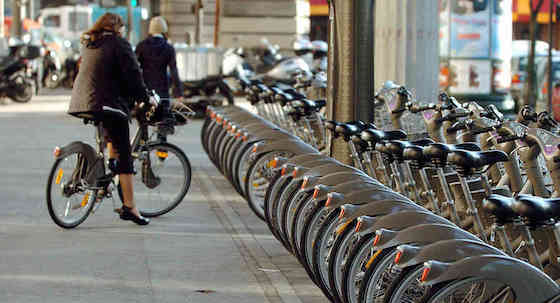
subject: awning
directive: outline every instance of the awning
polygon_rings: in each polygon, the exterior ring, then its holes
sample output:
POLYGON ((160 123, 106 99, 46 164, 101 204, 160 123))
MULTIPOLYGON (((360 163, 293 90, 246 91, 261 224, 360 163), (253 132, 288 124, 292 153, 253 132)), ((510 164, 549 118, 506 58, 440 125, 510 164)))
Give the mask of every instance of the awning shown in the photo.
MULTIPOLYGON (((530 20, 530 0, 513 0, 512 5, 512 17, 514 22, 528 23, 530 20)), ((551 0, 543 0, 543 3, 537 17, 537 22, 547 24, 549 23, 549 9, 551 2, 551 0)), ((556 20, 555 7, 553 7, 552 19, 554 23, 556 20)), ((536 7, 539 1, 540 0, 533 0, 533 7, 536 7)), ((560 3, 560 0, 552 0, 552 4, 560 3)))
POLYGON ((328 11, 328 7, 327 0, 310 0, 310 12, 311 16, 328 16, 329 12, 328 11))

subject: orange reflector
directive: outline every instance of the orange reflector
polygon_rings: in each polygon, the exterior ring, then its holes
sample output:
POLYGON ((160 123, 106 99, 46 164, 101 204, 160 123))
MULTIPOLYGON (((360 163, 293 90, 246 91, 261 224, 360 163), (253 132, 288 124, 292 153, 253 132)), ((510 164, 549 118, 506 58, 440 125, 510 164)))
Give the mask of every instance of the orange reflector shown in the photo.
POLYGON ((216 118, 216 113, 214 112, 213 111, 210 115, 210 116, 212 119, 216 118))
POLYGON ((355 228, 355 232, 359 232, 363 223, 361 222, 363 221, 359 220, 358 221, 355 228))
POLYGON ((252 150, 253 153, 256 153, 258 148, 258 145, 255 145, 252 150))
POLYGON ((219 115, 218 117, 217 115, 216 120, 218 123, 221 123, 222 119, 219 115))
POLYGON ((240 137, 241 137, 241 133, 237 133, 235 136, 236 139, 240 137))
POLYGON ((64 169, 60 168, 57 175, 55 182, 57 185, 60 184, 61 179, 63 175, 63 170, 64 169))
POLYGON ((244 135, 242 138, 243 141, 247 141, 248 137, 244 135))
POLYGON ((336 233, 340 235, 352 221, 350 220, 348 221, 339 227, 336 231, 336 233))
POLYGON ((345 208, 343 207, 341 207, 341 210, 339 214, 338 219, 342 219, 344 216, 345 212, 345 208))
POLYGON ((89 197, 89 192, 85 194, 82 200, 81 205, 83 207, 85 207, 87 204, 89 197))
POLYGON ((168 152, 164 151, 157 151, 156 154, 159 158, 167 158, 168 156, 168 152))
POLYGON ((430 267, 424 267, 420 280, 421 282, 425 282, 430 271, 430 267))
POLYGON ((376 246, 378 243, 381 237, 380 234, 376 234, 373 244, 373 246, 376 246))
POLYGON ((54 157, 59 157, 61 153, 61 151, 60 147, 56 146, 58 147, 55 147, 53 153, 54 157))
POLYGON ((297 176, 297 172, 298 170, 296 167, 293 171, 292 176, 293 177, 295 178, 297 176))
POLYGON ((332 200, 332 196, 329 195, 326 201, 325 206, 327 206, 327 208, 330 204, 332 200))
POLYGON ((281 171, 281 175, 284 176, 286 173, 286 169, 288 168, 284 166, 281 171))
POLYGON ((397 253, 395 257, 394 262, 396 264, 398 264, 402 256, 402 251, 397 251, 397 253))
POLYGON ((276 158, 272 160, 271 163, 271 167, 276 168, 278 163, 277 159, 276 158))
POLYGON ((312 198, 315 199, 316 199, 318 195, 320 190, 316 188, 313 193, 313 194, 312 198))
POLYGON ((383 250, 378 250, 369 260, 366 264, 366 266, 365 264, 366 269, 370 269, 369 268, 374 261, 379 255, 383 250))
POLYGON ((304 190, 306 188, 308 181, 308 177, 305 177, 303 181, 301 186, 301 190, 304 190))

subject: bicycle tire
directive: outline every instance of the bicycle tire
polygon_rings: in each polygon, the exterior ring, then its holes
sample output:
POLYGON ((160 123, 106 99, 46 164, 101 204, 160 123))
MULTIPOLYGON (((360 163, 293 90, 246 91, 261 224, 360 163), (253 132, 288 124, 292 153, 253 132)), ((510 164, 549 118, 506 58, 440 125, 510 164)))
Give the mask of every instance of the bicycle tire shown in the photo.
POLYGON ((342 272, 344 257, 344 253, 351 253, 348 251, 356 234, 354 230, 357 220, 352 220, 344 229, 341 233, 337 233, 333 246, 328 255, 328 273, 331 292, 336 303, 337 302, 342 302, 342 294, 341 290, 342 286, 342 272))
POLYGON ((351 303, 358 302, 359 288, 356 288, 354 284, 356 280, 356 273, 360 271, 370 258, 372 244, 374 240, 375 233, 368 233, 361 236, 360 240, 353 247, 348 257, 348 260, 342 270, 342 278, 341 295, 345 302, 351 303))
POLYGON ((326 219, 322 223, 313 241, 312 266, 318 285, 331 302, 333 299, 330 287, 329 277, 328 276, 328 269, 325 265, 328 252, 334 243, 330 241, 329 237, 336 232, 336 228, 338 224, 338 218, 340 211, 340 207, 329 211, 326 219))
MULTIPOLYGON (((97 190, 87 190, 90 192, 86 198, 86 193, 82 198, 80 203, 82 207, 78 208, 83 208, 84 201, 86 201, 86 208, 82 210, 82 214, 77 219, 70 222, 66 222, 62 219, 61 219, 57 213, 55 204, 52 196, 53 184, 62 185, 61 187, 64 191, 64 183, 62 179, 64 176, 64 170, 58 166, 71 156, 76 155, 79 159, 80 152, 73 152, 69 154, 57 159, 51 168, 47 181, 46 192, 46 201, 49 214, 55 224, 66 229, 74 228, 83 223, 90 214, 97 197, 97 190)), ((86 161, 84 167, 89 167, 86 158, 82 156, 81 161, 86 161)), ((68 215, 68 207, 71 205, 66 205, 65 215, 68 215)), ((75 172, 75 167, 70 171, 75 172)), ((73 192, 71 196, 75 196, 73 192)), ((71 202, 68 200, 67 204, 71 202)))
MULTIPOLYGON (((180 185, 180 189, 175 197, 168 203, 163 203, 163 207, 148 210, 143 204, 140 199, 137 198, 138 188, 140 184, 145 185, 143 181, 142 164, 137 156, 134 160, 134 164, 139 166, 136 173, 134 185, 135 201, 142 216, 147 217, 156 217, 167 213, 176 208, 183 200, 189 190, 192 178, 192 172, 190 162, 188 158, 181 149, 174 145, 169 143, 161 143, 151 143, 141 148, 140 153, 146 153, 150 155, 152 151, 158 151, 167 150, 167 155, 165 160, 160 160, 160 162, 166 162, 170 152, 174 154, 179 160, 182 166, 183 174, 184 174, 183 181, 180 185)), ((119 198, 123 201, 122 190, 119 182, 118 187, 119 198)), ((159 185, 158 185, 152 189, 159 188, 159 185)), ((163 182, 159 181, 161 185, 163 182)))
MULTIPOLYGON (((390 285, 390 283, 387 288, 381 290, 377 287, 379 282, 382 282, 382 275, 386 273, 387 268, 391 268, 396 252, 397 252, 395 247, 384 249, 380 252, 371 263, 366 272, 360 288, 358 302, 364 302, 369 299, 373 302, 383 302, 385 296, 390 285), (378 296, 382 294, 382 298, 378 296)), ((395 280, 393 278, 390 282, 395 280)))
POLYGON ((388 288, 384 303, 389 303, 393 302, 397 303, 404 302, 417 301, 424 297, 430 286, 421 286, 419 281, 424 268, 422 263, 418 265, 412 266, 403 269, 399 276, 393 281, 391 286, 388 288), (402 297, 409 296, 414 296, 414 299, 410 298, 407 300, 402 297))
MULTIPOLYGON (((423 303, 427 303, 446 302, 440 299, 445 298, 443 297, 450 295, 459 290, 466 285, 472 284, 478 282, 485 281, 492 282, 496 282, 501 283, 496 280, 489 281, 479 277, 471 277, 469 278, 449 281, 440 283, 435 285, 431 288, 420 302, 423 303)), ((516 295, 513 289, 508 293, 514 293, 507 297, 515 299, 516 295)), ((507 301, 501 301, 503 302, 522 303, 516 300, 509 300, 507 301)), ((467 303, 474 302, 472 301, 466 301, 462 300, 461 302, 467 303)), ((474 287, 470 287, 466 287, 472 291, 474 287)), ((508 287, 505 283, 504 286, 508 287)), ((487 300, 483 302, 489 302, 487 300)), ((475 302, 479 302, 481 301, 473 301, 475 302)))

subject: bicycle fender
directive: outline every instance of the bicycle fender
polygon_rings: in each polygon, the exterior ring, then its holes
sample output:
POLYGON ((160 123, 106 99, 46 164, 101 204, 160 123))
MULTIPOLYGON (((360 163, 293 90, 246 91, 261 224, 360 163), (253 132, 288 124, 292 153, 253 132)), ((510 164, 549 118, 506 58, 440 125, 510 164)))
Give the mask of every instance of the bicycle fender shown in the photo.
POLYGON ((560 292, 560 287, 548 276, 537 268, 523 261, 506 256, 498 255, 483 255, 479 256, 468 257, 452 263, 446 263, 434 261, 429 261, 425 263, 425 269, 428 265, 430 269, 422 285, 428 285, 474 277, 499 281, 511 287, 515 292, 516 298, 516 302, 543 302, 560 292))
POLYGON ((363 182, 357 182, 353 179, 348 180, 338 180, 337 179, 338 183, 332 186, 328 186, 320 182, 314 187, 315 192, 314 193, 315 198, 317 201, 326 200, 329 192, 335 192, 343 194, 347 194, 352 192, 356 192, 362 190, 375 188, 379 188, 379 190, 383 190, 387 189, 384 186, 380 187, 378 182, 373 179, 366 180, 363 182))
POLYGON ((402 268, 422 264, 430 260, 436 260, 442 262, 454 262, 461 259, 472 256, 485 255, 489 254, 496 255, 505 255, 502 251, 483 242, 464 239, 451 239, 436 242, 423 247, 419 247, 411 245, 401 245, 397 248, 401 253, 398 266, 402 268))
POLYGON ((283 139, 263 143, 257 145, 255 152, 259 154, 271 151, 285 151, 290 152, 294 154, 311 153, 317 152, 318 154, 319 151, 301 140, 296 138, 290 138, 286 139, 282 138, 283 139))
POLYGON ((365 228, 359 233, 362 234, 372 233, 386 224, 376 224, 382 219, 395 213, 408 212, 424 212, 425 210, 415 204, 401 201, 396 201, 391 199, 391 200, 372 201, 372 202, 358 206, 351 204, 344 205, 346 213, 346 208, 355 208, 357 207, 357 211, 352 212, 351 209, 348 211, 352 214, 348 215, 348 219, 344 218, 342 219, 347 221, 356 219, 363 216, 376 218, 375 222, 369 223, 372 225, 365 228))
POLYGON ((401 199, 401 195, 391 191, 382 191, 378 189, 374 188, 370 188, 355 192, 345 195, 341 195, 335 192, 329 193, 327 201, 328 203, 327 208, 335 209, 345 204, 353 204, 358 205, 374 203, 371 205, 381 202, 386 201, 392 203, 404 203, 409 204, 413 207, 418 209, 422 209, 421 207, 411 202, 407 199, 401 199))
MULTIPOLYGON (((346 172, 342 171, 340 175, 340 171, 339 171, 333 174, 329 174, 325 175, 320 172, 319 171, 319 175, 312 174, 310 175, 308 174, 303 177, 304 182, 301 189, 307 192, 314 191, 314 186, 320 184, 328 186, 336 186, 337 184, 341 184, 341 182, 345 182, 353 180, 356 182, 367 182, 371 180, 370 177, 360 172, 353 172, 355 171, 346 172)), ((310 171, 314 172, 313 170, 310 171)))
POLYGON ((302 178, 301 176, 303 190, 310 193, 315 191, 315 185, 319 186, 323 188, 331 188, 335 187, 340 184, 351 182, 359 184, 365 184, 359 189, 366 188, 371 188, 371 186, 365 186, 370 179, 366 176, 361 174, 357 174, 351 170, 350 172, 344 171, 339 171, 332 174, 326 176, 322 176, 315 174, 311 171, 307 172, 302 178), (306 179, 308 184, 304 184, 306 179), (303 185, 307 185, 304 188, 303 185))
MULTIPOLYGON (((395 233, 391 233, 387 236, 382 235, 378 241, 377 245, 374 246, 374 249, 379 250, 397 246, 402 244, 415 243, 423 244, 423 245, 447 239, 469 239, 477 241, 481 241, 478 237, 456 226, 444 224, 439 224, 429 223, 427 224, 421 224, 405 228, 395 233)), ((384 228, 376 230, 378 234, 383 232, 384 228)), ((375 225, 379 226, 378 221, 375 225)))
POLYGON ((349 220, 353 220, 361 216, 381 216, 378 222, 378 226, 388 229, 397 230, 403 229, 411 226, 428 223, 445 224, 453 224, 453 223, 444 218, 434 214, 426 210, 418 208, 410 208, 410 210, 399 210, 389 209, 389 212, 377 205, 379 203, 371 203, 362 206, 350 205, 346 205, 344 215, 342 220, 346 221, 349 220))
POLYGON ((70 154, 77 152, 82 153, 86 159, 88 164, 87 179, 88 184, 94 184, 97 177, 104 175, 104 165, 103 161, 99 161, 100 158, 97 155, 97 153, 94 148, 90 145, 86 143, 79 141, 74 141, 60 148, 60 154, 55 158, 57 159, 62 158, 70 154))
POLYGON ((291 163, 295 165, 301 165, 305 166, 305 163, 313 161, 322 159, 325 160, 330 160, 331 158, 326 155, 319 153, 304 153, 306 154, 302 154, 296 155, 288 159, 288 163, 291 163))
POLYGON ((324 163, 315 163, 319 165, 310 167, 304 166, 308 169, 304 171, 298 170, 294 176, 296 178, 302 178, 306 176, 318 176, 318 177, 332 173, 346 173, 351 172, 349 173, 355 174, 355 170, 352 168, 341 166, 339 162, 331 158, 332 160, 328 160, 324 163))

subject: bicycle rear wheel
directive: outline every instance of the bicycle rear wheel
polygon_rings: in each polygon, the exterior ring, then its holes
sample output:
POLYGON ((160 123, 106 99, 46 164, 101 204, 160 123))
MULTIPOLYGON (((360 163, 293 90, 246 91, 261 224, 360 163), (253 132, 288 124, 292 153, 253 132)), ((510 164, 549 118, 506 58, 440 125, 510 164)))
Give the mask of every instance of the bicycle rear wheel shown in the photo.
POLYGON ((88 217, 97 198, 97 190, 93 190, 89 188, 85 178, 88 166, 87 160, 83 154, 78 152, 74 152, 57 159, 52 167, 48 178, 46 190, 46 200, 49 214, 54 222, 61 227, 66 228, 73 228, 79 225, 88 217))
MULTIPOLYGON (((134 200, 142 216, 147 217, 156 217, 167 213, 172 210, 180 204, 187 193, 189 189, 191 181, 191 166, 187 157, 181 149, 169 143, 156 143, 143 146, 139 152, 133 154, 134 160, 134 166, 137 173, 134 177, 134 200)), ((121 200, 123 200, 120 183, 118 187, 121 200)))

